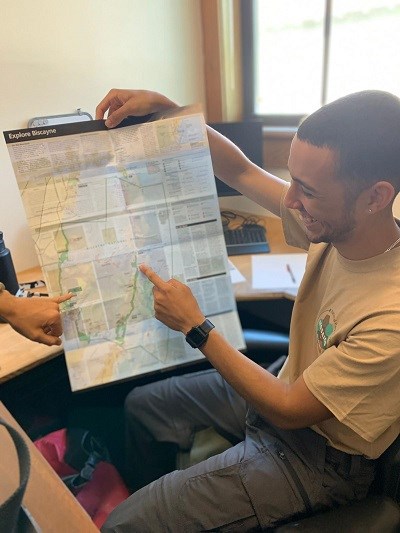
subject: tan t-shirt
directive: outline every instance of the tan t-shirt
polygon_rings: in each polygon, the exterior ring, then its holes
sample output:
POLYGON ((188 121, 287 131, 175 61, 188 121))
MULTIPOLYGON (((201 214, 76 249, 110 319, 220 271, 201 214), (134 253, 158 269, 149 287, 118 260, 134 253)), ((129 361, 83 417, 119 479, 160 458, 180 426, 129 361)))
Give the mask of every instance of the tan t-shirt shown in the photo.
POLYGON ((292 316, 289 355, 279 377, 287 382, 294 382, 301 374, 313 395, 333 413, 334 417, 316 425, 312 428, 327 438, 331 446, 352 454, 361 454, 369 458, 376 458, 393 442, 400 432, 400 247, 366 260, 354 261, 343 258, 331 244, 310 244, 301 230, 301 224, 295 213, 282 205, 282 217, 287 243, 308 249, 307 267, 296 300, 292 316))

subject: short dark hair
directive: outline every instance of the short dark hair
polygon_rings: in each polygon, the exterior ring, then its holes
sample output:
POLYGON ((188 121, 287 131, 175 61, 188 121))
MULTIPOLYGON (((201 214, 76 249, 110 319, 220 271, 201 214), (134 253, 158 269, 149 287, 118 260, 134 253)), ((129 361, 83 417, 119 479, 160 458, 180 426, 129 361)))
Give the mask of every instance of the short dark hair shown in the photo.
POLYGON ((338 179, 344 180, 350 189, 360 191, 372 185, 378 181, 387 181, 394 186, 396 193, 400 191, 400 99, 391 93, 375 90, 367 90, 348 95, 325 105, 310 115, 300 124, 297 134, 298 139, 318 147, 326 147, 336 152, 337 156, 337 175, 338 179))

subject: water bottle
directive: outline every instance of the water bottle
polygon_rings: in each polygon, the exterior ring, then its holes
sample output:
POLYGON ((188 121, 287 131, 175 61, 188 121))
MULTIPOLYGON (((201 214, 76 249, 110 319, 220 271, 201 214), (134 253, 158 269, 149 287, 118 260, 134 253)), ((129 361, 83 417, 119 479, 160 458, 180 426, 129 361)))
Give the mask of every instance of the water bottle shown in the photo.
POLYGON ((3 233, 4 232, 0 231, 0 280, 5 286, 5 287, 10 293, 15 295, 19 291, 19 286, 12 259, 10 251, 5 245, 3 237, 3 233))

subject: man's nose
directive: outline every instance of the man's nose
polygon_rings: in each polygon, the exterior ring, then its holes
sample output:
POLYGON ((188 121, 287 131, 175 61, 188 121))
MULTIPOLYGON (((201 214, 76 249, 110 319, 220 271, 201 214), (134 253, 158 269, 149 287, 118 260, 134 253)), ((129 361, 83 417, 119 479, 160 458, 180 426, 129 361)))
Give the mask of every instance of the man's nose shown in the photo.
POLYGON ((284 199, 284 206, 290 209, 296 209, 298 210, 302 208, 302 204, 298 196, 298 191, 295 183, 291 182, 289 189, 284 199))

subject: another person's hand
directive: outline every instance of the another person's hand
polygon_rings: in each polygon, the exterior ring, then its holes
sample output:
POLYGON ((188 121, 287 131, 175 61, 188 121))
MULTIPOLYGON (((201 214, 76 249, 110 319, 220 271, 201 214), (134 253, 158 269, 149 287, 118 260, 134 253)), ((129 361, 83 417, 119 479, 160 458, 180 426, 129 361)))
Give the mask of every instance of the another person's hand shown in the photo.
POLYGON ((140 265, 140 270, 150 281, 154 286, 153 290, 155 317, 173 330, 180 331, 186 335, 192 327, 196 326, 202 323, 205 319, 204 315, 201 311, 196 300, 189 287, 175 279, 165 281, 147 265, 140 265))
POLYGON ((178 105, 166 97, 159 93, 151 91, 143 90, 112 89, 98 105, 96 108, 96 119, 103 119, 107 112, 106 126, 110 128, 117 126, 123 119, 129 116, 144 116, 148 114, 176 107, 178 105))
POLYGON ((15 331, 33 341, 45 344, 49 346, 61 344, 62 325, 59 304, 68 300, 74 295, 70 293, 59 296, 51 298, 43 297, 21 298, 13 296, 6 292, 1 297, 1 314, 7 321, 15 331))

